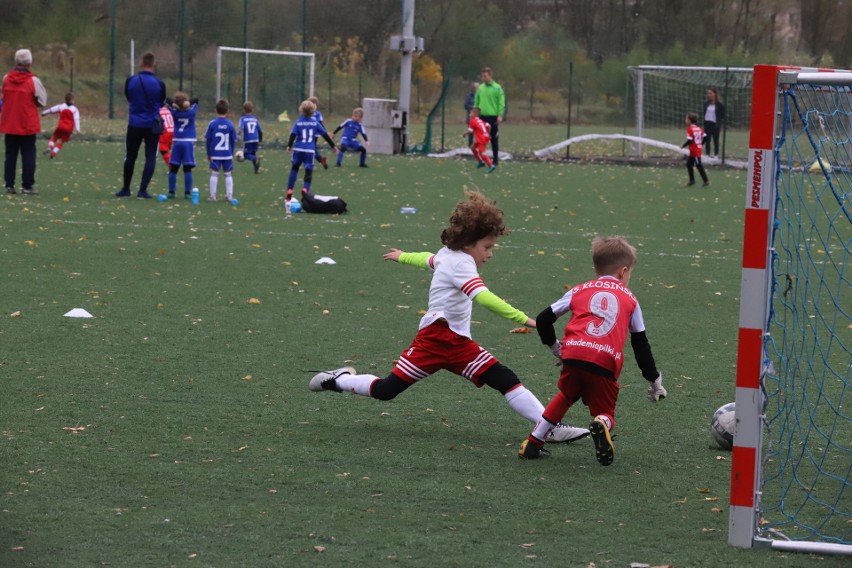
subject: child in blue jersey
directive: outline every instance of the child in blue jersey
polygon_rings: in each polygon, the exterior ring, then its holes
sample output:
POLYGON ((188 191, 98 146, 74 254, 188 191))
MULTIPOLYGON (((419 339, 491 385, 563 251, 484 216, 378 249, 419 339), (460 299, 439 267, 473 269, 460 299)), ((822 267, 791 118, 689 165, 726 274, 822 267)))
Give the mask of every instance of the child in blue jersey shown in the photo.
POLYGON ((205 136, 207 158, 210 164, 211 174, 209 190, 210 194, 208 200, 216 202, 218 179, 220 168, 224 175, 226 199, 229 203, 233 198, 233 153, 237 138, 237 132, 232 123, 227 117, 229 110, 229 104, 227 100, 221 98, 216 105, 217 118, 209 123, 205 136))
POLYGON ((239 122, 238 139, 243 142, 243 150, 244 158, 252 162, 254 169, 254 173, 258 174, 260 170, 260 159, 257 154, 260 142, 262 142, 263 134, 260 122, 253 114, 253 103, 247 100, 243 105, 243 114, 239 122))
POLYGON ((293 154, 291 170, 288 182, 285 205, 289 210, 289 205, 300 166, 304 164, 305 172, 302 194, 310 191, 316 148, 316 136, 322 136, 331 147, 333 152, 337 153, 337 148, 325 129, 315 116, 315 105, 309 100, 304 100, 299 107, 301 115, 294 125, 289 138, 287 150, 293 154))
POLYGON ((198 108, 197 99, 190 100, 185 93, 179 91, 175 94, 171 112, 174 122, 174 130, 168 177, 169 189, 169 197, 174 199, 176 188, 177 173, 183 165, 184 176, 185 199, 190 199, 193 184, 192 170, 196 165, 194 145, 197 138, 195 121, 198 108))
MULTIPOLYGON (((325 128, 322 112, 319 109, 319 102, 318 97, 312 96, 307 99, 310 101, 317 107, 315 111, 314 115, 318 122, 325 128)), ((327 158, 320 153, 319 148, 316 148, 315 161, 321 163, 324 169, 328 170, 328 163, 327 158)))
POLYGON ((363 109, 359 108, 355 108, 352 113, 352 117, 339 125, 333 134, 343 130, 336 165, 339 168, 342 164, 343 155, 345 151, 355 151, 360 152, 359 167, 368 167, 366 163, 368 138, 365 129, 361 123, 363 119, 363 109), (364 139, 364 145, 360 144, 357 138, 359 134, 364 139))

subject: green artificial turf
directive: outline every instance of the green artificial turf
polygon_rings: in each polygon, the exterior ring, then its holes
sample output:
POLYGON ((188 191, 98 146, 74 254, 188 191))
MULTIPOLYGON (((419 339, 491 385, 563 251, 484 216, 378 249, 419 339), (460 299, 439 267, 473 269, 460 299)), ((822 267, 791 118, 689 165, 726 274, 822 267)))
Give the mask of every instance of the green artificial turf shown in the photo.
MULTIPOLYGON (((342 168, 315 171, 315 192, 343 196, 351 211, 344 216, 285 215, 281 204, 290 158, 282 150, 265 150, 263 174, 239 164, 234 179, 239 206, 206 202, 207 170, 194 172, 203 202, 115 199, 121 176, 122 145, 71 140, 57 160, 38 159, 37 185, 42 195, 0 199, 0 567, 153 566, 243 567, 316 566, 629 566, 631 562, 677 566, 841 566, 841 559, 763 550, 745 551, 727 546, 730 454, 712 447, 708 422, 715 409, 733 399, 739 299, 744 171, 710 169, 711 188, 684 188, 686 169, 505 161, 490 177, 468 160, 371 156, 366 170, 349 154, 342 168), (414 335, 427 295, 429 273, 381 259, 390 246, 410 251, 437 251, 441 229, 466 186, 498 200, 510 230, 481 274, 491 290, 534 317, 570 286, 592 277, 589 243, 596 234, 624 234, 640 251, 631 286, 643 308, 648 334, 670 397, 655 406, 645 400, 645 384, 627 348, 619 402, 615 464, 599 467, 590 440, 553 447, 550 460, 520 461, 516 449, 532 427, 512 412, 498 393, 443 372, 429 378, 390 403, 306 389, 315 371, 349 365, 384 377, 414 335), (73 307, 86 309, 93 319, 64 318, 73 307), (401 206, 419 207, 416 215, 400 215, 401 206), (324 256, 337 264, 315 264, 324 256)), ((514 324, 475 307, 473 337, 511 368, 545 404, 556 391, 552 356, 535 335, 510 334, 514 324)), ((165 167, 160 161, 151 193, 166 193, 165 167)), ((589 422, 586 408, 577 405, 566 418, 579 426, 589 422)))

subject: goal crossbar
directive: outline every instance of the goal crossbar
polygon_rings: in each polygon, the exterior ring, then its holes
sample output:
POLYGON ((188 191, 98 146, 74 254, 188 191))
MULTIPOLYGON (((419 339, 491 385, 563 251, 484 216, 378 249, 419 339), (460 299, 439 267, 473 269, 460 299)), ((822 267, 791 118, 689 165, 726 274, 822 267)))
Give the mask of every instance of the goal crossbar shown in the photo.
POLYGON ((245 67, 246 71, 244 79, 244 90, 245 98, 249 100, 248 85, 248 58, 249 54, 290 56, 307 58, 309 62, 308 96, 314 96, 315 72, 315 53, 258 49, 223 46, 218 46, 216 60, 217 68, 216 99, 219 100, 221 96, 222 62, 222 52, 235 52, 245 54, 245 67))

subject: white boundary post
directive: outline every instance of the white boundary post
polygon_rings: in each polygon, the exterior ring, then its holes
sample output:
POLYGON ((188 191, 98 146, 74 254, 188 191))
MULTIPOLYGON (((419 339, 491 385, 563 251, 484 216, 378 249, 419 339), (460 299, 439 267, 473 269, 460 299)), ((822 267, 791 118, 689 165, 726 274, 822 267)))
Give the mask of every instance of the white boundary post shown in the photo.
MULTIPOLYGON (((308 87, 309 96, 314 96, 315 72, 315 54, 310 52, 300 52, 269 50, 265 50, 248 48, 242 48, 223 46, 218 46, 216 59, 217 65, 216 100, 221 99, 222 51, 244 53, 246 58, 246 69, 248 69, 248 54, 282 55, 308 58, 310 62, 309 67, 309 82, 308 87)), ((245 100, 249 100, 248 85, 248 73, 246 73, 244 89, 245 100)))
MULTIPOLYGON (((640 138, 644 136, 644 71, 640 66, 636 72, 635 92, 636 98, 635 105, 636 103, 636 136, 640 138)), ((634 155, 641 157, 645 151, 641 143, 634 146, 634 155)))

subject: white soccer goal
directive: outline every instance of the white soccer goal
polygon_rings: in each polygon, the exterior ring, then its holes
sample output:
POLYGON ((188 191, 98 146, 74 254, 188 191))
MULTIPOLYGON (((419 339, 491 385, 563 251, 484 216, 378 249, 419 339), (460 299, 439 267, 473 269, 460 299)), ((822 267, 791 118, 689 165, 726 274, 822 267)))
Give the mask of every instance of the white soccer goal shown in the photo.
MULTIPOLYGON (((703 124, 703 107, 708 87, 715 87, 727 111, 720 140, 723 146, 721 156, 745 159, 746 145, 736 140, 727 141, 728 131, 744 132, 748 128, 750 115, 752 75, 752 68, 669 66, 640 65, 628 67, 632 78, 636 136, 662 140, 685 141, 684 117, 689 111, 698 114, 703 124)), ((637 145, 637 153, 642 154, 645 148, 637 145)))
POLYGON ((745 212, 736 387, 736 428, 732 460, 728 543, 740 547, 768 546, 783 550, 852 555, 852 414, 850 410, 852 371, 852 73, 758 65, 754 70, 745 212))
POLYGON ((308 52, 296 52, 219 46, 217 50, 216 63, 216 100, 223 97, 223 82, 229 83, 226 76, 238 72, 243 80, 241 98, 248 100, 261 96, 265 99, 270 99, 270 106, 280 106, 279 112, 293 106, 291 100, 298 100, 299 94, 295 86, 299 82, 293 80, 296 75, 301 75, 301 62, 298 66, 284 67, 267 63, 259 64, 260 72, 255 74, 255 81, 250 81, 250 56, 275 56, 300 62, 307 59, 309 66, 305 97, 314 96, 315 76, 315 54, 308 52), (238 53, 243 56, 238 65, 223 63, 223 54, 238 53), (275 87, 290 91, 290 96, 274 95, 275 87), (257 85, 257 92, 252 92, 252 85, 257 85), (271 92, 267 97, 267 90, 271 92))

